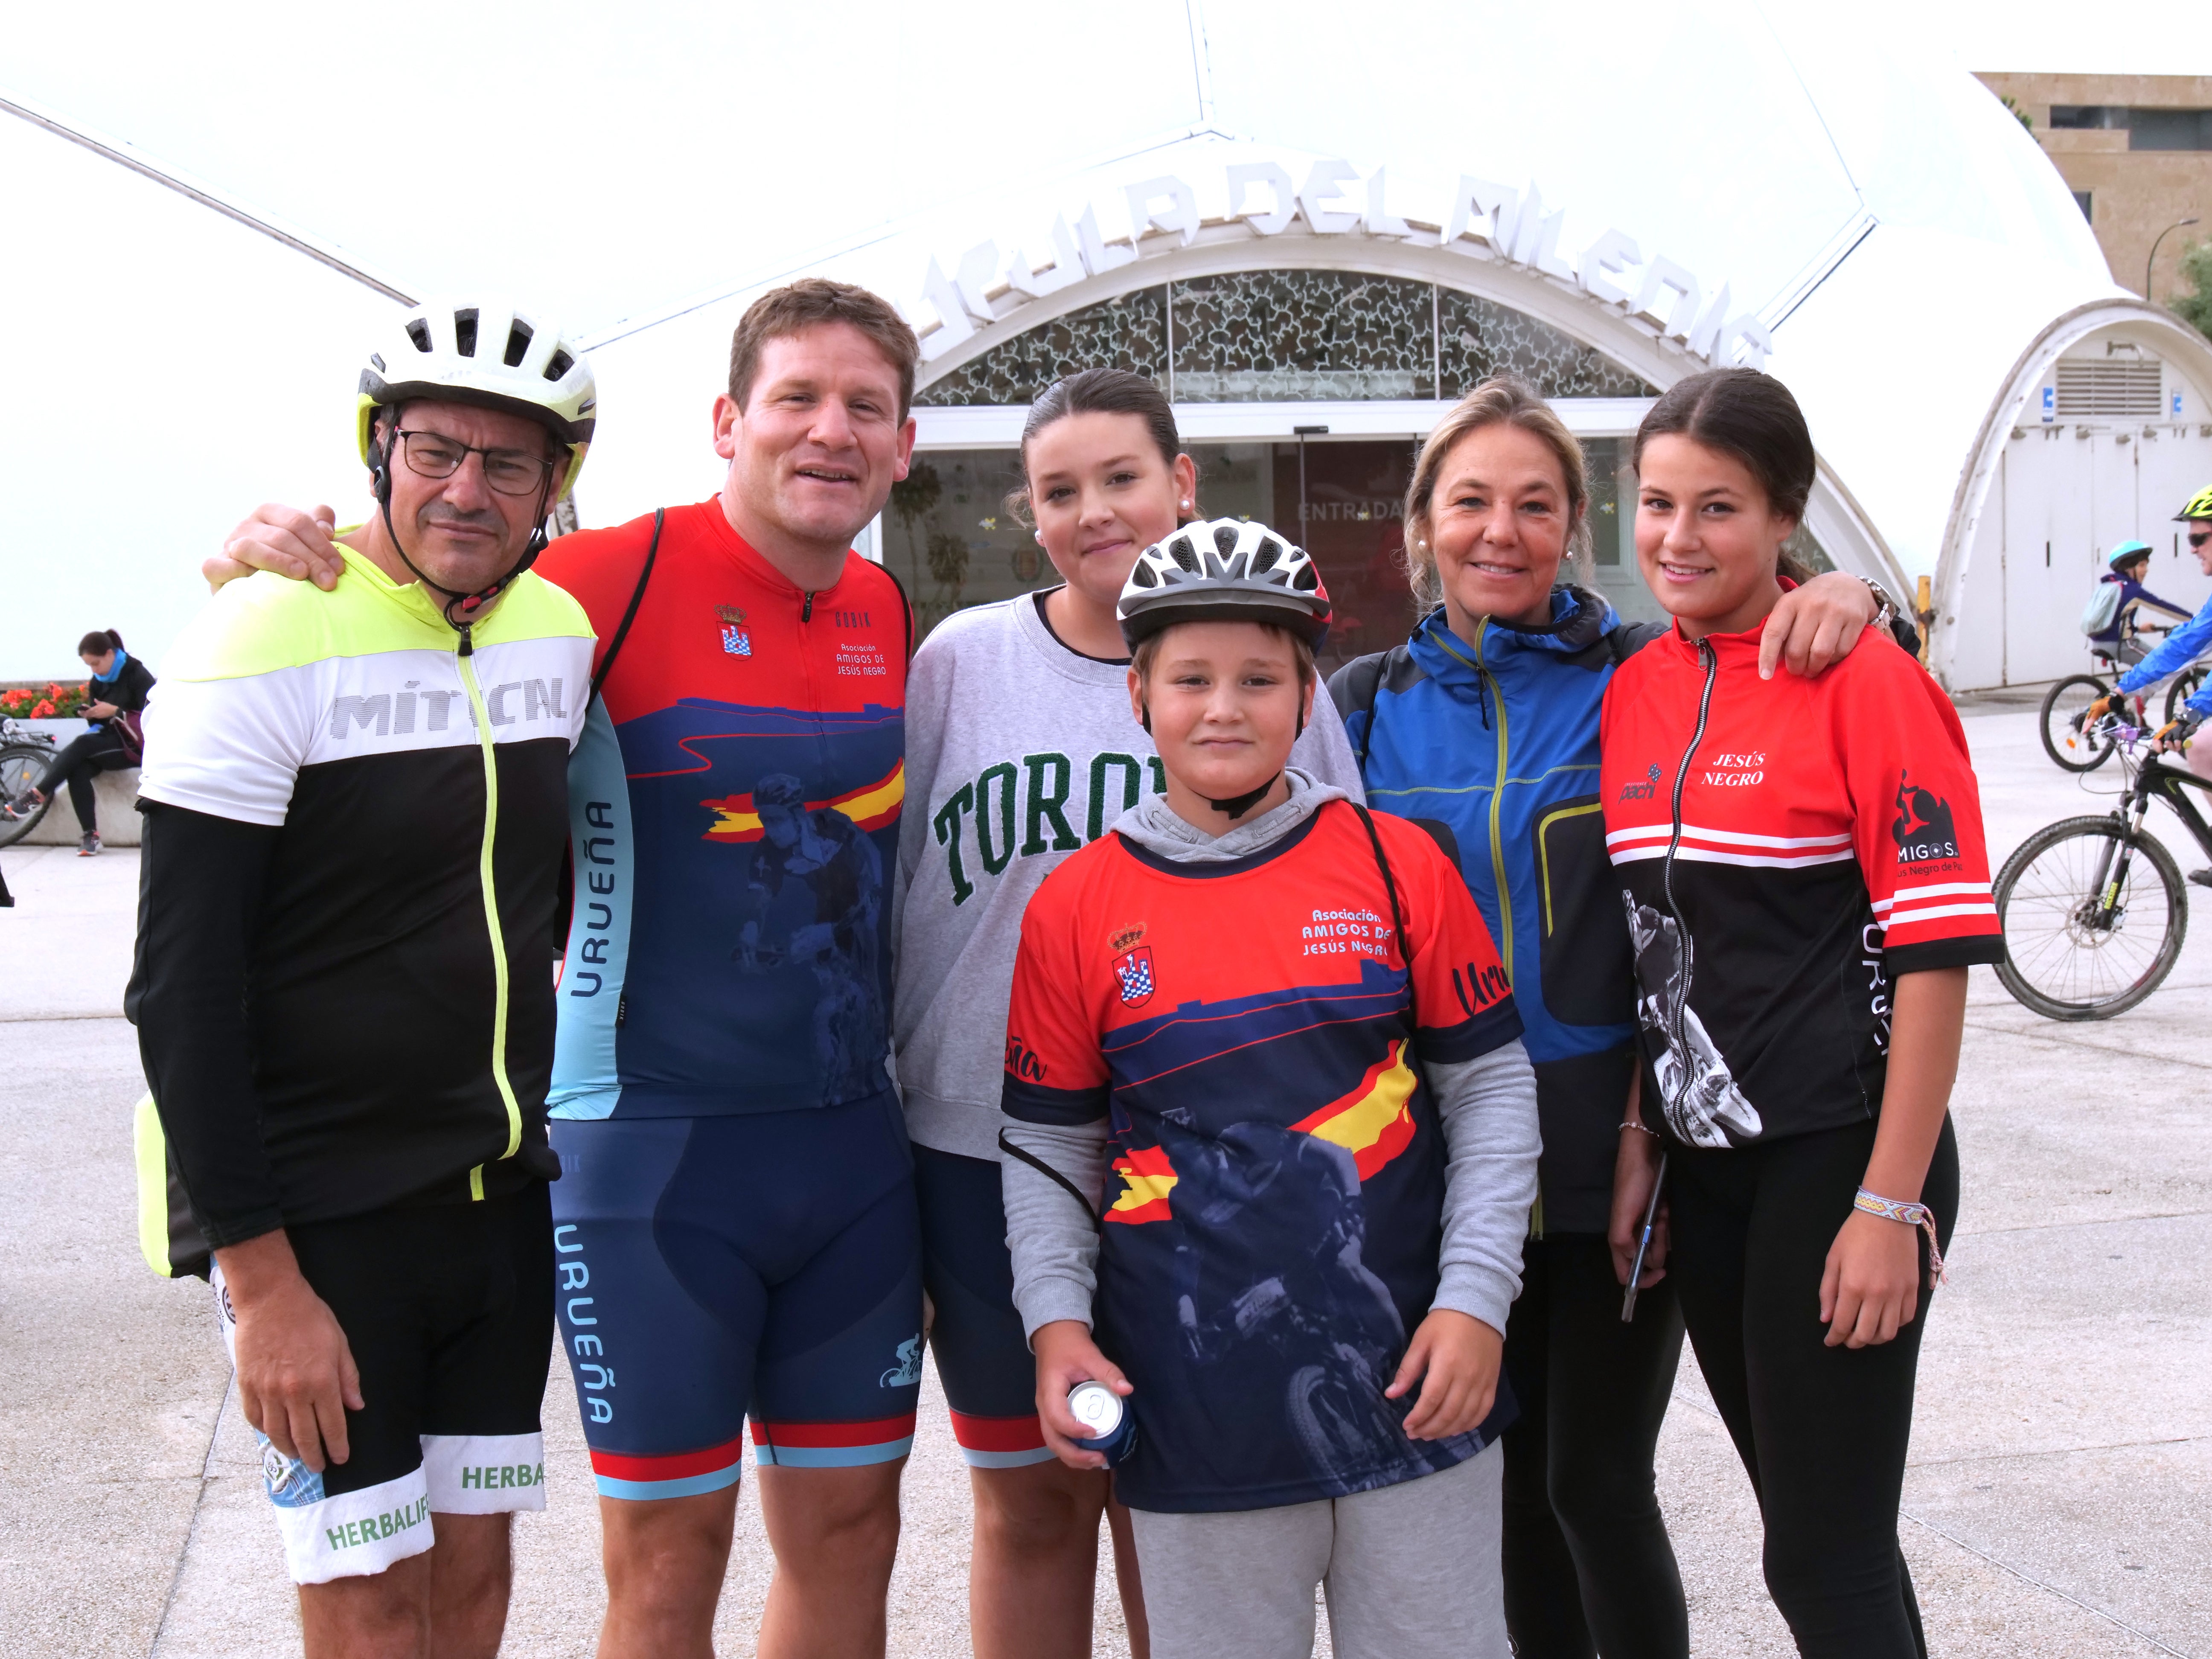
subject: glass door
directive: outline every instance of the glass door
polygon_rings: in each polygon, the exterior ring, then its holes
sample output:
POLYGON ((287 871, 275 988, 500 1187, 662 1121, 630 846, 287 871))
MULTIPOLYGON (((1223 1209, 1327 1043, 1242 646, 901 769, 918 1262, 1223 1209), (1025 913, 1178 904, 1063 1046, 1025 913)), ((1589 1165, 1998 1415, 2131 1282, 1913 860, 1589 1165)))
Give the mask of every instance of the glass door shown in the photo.
POLYGON ((1416 452, 1410 438, 1339 440, 1309 436, 1274 447, 1278 522, 1300 538, 1319 568, 1332 599, 1335 617, 1322 663, 1324 676, 1346 660, 1399 643, 1407 637, 1417 617, 1405 568, 1403 508, 1416 452))

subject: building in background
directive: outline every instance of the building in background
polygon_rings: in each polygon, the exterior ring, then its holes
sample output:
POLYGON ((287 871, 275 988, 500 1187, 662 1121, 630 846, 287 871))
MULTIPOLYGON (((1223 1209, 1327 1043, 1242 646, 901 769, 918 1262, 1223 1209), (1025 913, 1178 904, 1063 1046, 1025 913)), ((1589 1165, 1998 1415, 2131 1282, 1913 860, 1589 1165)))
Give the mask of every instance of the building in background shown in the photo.
MULTIPOLYGON (((1844 14, 1734 0, 1682 0, 1659 29, 1626 0, 1566 12, 1491 8, 1379 9, 1351 30, 1287 27, 1273 0, 1132 9, 1144 60, 1190 78, 1189 116, 1175 123, 1084 84, 1091 25, 1075 13, 1041 15, 1036 30, 961 35, 961 84, 990 90, 999 141, 980 145, 942 116, 943 91, 893 95, 864 123, 872 143, 805 186, 848 213, 832 241, 790 215, 785 158, 758 150, 726 179, 720 151, 625 129, 617 176, 695 179, 727 249, 728 282, 581 331, 593 350, 604 416, 578 506, 586 524, 608 525, 718 487, 708 418, 742 309, 767 286, 814 271, 867 284, 900 304, 922 335, 917 468, 861 542, 906 580, 925 621, 1052 580, 1035 542, 1005 508, 1025 404, 1054 377, 1093 362, 1122 363, 1161 379, 1203 469, 1206 509, 1269 518, 1312 547, 1341 606, 1340 652, 1386 645, 1413 621, 1399 567, 1401 495, 1419 436, 1483 374, 1510 368, 1554 399, 1596 462, 1593 580, 1629 613, 1651 614, 1626 536, 1628 441, 1657 392, 1711 364, 1762 364, 1790 385, 1808 415, 1821 466, 1804 528, 1808 552, 1909 594, 1932 586, 1932 668, 1955 690, 2053 679, 2084 659, 2076 618, 2107 546, 2139 535, 2158 548, 2153 586, 2192 605, 2206 595, 2168 520, 2212 477, 2212 345, 2119 284, 2067 186, 2021 123, 1942 52, 1844 14), (1085 149, 1038 149, 1079 94, 1085 149), (862 185, 894 173, 903 216, 878 222, 862 185)), ((0 617, 0 672, 37 672, 88 626, 118 626, 153 662, 200 599, 195 564, 243 509, 270 495, 365 510, 349 423, 357 349, 392 307, 368 288, 33 125, 0 121, 0 207, 32 255, 0 271, 12 314, 27 317, 0 443, 31 487, 0 495, 0 548, 23 572, 0 617), (165 434, 173 363, 198 364, 185 437, 165 434)), ((754 82, 805 80, 819 47, 805 33, 760 45, 744 69, 754 82)), ((860 30, 840 46, 877 71, 906 61, 905 35, 860 30)), ((538 246, 514 254, 513 292, 531 292, 558 263, 538 246)), ((526 117, 527 63, 501 82, 526 117)))
POLYGON ((2189 241, 2212 237, 2212 76, 2116 76, 1982 73, 1977 78, 2027 118, 2033 136, 2063 177, 2103 249, 2116 283, 2159 301, 2172 297, 2180 251, 2189 241), (2192 216, 2201 222, 2164 236, 2146 295, 2146 266, 2162 233, 2192 216))
MULTIPOLYGON (((1625 612, 1653 615, 1627 537, 1629 440, 1658 391, 1711 364, 1763 365, 1789 383, 1808 413, 1821 464, 1804 532, 1815 556, 1909 596, 1928 578, 1935 611, 1929 665, 1954 691, 2051 680, 2087 661, 2076 618, 2111 544, 2140 535, 2159 549, 2152 585, 2191 605, 2207 594, 2168 519, 2212 474, 2212 346, 2172 315, 2120 288, 2066 187, 2020 122, 1964 70, 1892 50, 1813 14, 1709 3, 1666 38, 1616 37, 1536 13, 1381 16, 1325 48, 1335 85, 1377 88, 1374 97, 1280 105, 1262 135, 1200 129, 1052 179, 1013 182, 989 161, 930 179, 933 206, 805 267, 871 286, 901 305, 922 335, 917 465, 866 542, 908 584, 926 627, 953 610, 1046 586, 1055 577, 1006 506, 1025 404, 1056 377, 1088 364, 1121 364, 1161 380, 1201 469, 1204 511, 1264 517, 1307 542, 1340 606, 1333 656, 1401 639, 1413 618, 1400 567, 1401 498, 1419 436, 1484 374, 1511 368, 1553 400, 1596 463, 1595 580, 1625 612), (1729 88, 1651 121, 1641 100, 1591 100, 1561 116, 1560 86, 1669 84, 1673 76, 1729 88), (1418 60, 1489 63, 1480 99, 1388 95, 1389 66, 1418 60)), ((610 410, 583 507, 598 522, 668 497, 736 320, 765 282, 699 296, 611 330, 593 351, 610 410)), ((1309 79, 1322 53, 1224 7, 1210 11, 1211 60, 1223 77, 1309 79)))

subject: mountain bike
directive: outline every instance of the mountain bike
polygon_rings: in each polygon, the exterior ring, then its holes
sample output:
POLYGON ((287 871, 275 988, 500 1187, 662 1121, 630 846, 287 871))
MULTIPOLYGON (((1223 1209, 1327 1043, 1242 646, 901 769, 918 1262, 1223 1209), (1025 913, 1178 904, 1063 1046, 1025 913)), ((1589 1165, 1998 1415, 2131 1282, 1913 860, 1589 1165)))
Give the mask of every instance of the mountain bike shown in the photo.
MULTIPOLYGON (((28 731, 7 716, 0 716, 0 802, 11 801, 28 790, 43 775, 56 758, 58 747, 50 734, 28 731)), ((0 847, 10 845, 27 836, 52 806, 52 799, 35 805, 26 805, 18 817, 0 814, 0 847)))
MULTIPOLYGON (((2118 715, 2109 715, 2094 729, 2085 730, 2083 717, 2091 703, 2110 694, 2124 665, 2109 651, 2099 647, 2093 652, 2098 672, 2071 676, 2055 684, 2042 701, 2039 732, 2046 753, 2054 763, 2070 772, 2085 773, 2098 769, 2112 757, 2121 721, 2118 715)), ((2164 721, 2170 724, 2207 678, 2208 668, 2197 663, 2172 678, 2163 698, 2164 721)), ((2136 726, 2147 723, 2148 709, 2143 697, 2132 699, 2136 726)))
POLYGON ((1994 896, 2008 950, 1997 975, 2015 1000, 2041 1016, 2064 1022, 2109 1018, 2135 1006, 2154 991, 2172 970, 2182 948, 2189 919, 2186 883, 2171 853, 2142 827, 2153 800, 2164 800, 2211 861, 2212 828, 2186 790, 2212 793, 2212 782, 2148 752, 2136 763, 2134 752, 2146 734, 2140 726, 2123 726, 2112 732, 2112 748, 2136 773, 2112 813, 2061 820, 2036 831, 2006 860, 1994 884, 1994 896))

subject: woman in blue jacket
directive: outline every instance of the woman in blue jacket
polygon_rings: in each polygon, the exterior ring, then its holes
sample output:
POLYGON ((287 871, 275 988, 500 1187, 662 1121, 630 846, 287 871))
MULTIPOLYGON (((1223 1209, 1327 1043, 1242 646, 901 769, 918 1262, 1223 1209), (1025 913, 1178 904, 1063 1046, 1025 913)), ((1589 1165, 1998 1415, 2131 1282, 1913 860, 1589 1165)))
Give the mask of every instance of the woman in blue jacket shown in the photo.
MULTIPOLYGON (((1642 1216, 1613 1216, 1613 1176, 1626 1106, 1638 1091, 1630 938, 1606 852, 1598 781, 1600 707, 1613 669, 1664 626, 1625 623, 1601 596, 1559 580, 1567 552, 1588 541, 1589 489, 1581 447, 1552 410, 1518 380, 1500 377, 1480 386, 1444 417, 1425 443, 1406 501, 1407 557, 1416 596, 1431 608, 1407 644, 1347 664, 1330 682, 1372 803, 1423 824, 1458 866, 1505 958, 1537 1077, 1544 1150, 1519 1298, 1510 1318, 1504 1365, 1522 1418, 1506 1435, 1504 1565, 1508 1626, 1522 1659, 1687 1659, 1684 1593, 1656 1496, 1654 1455, 1684 1336, 1682 1319, 1663 1274, 1664 1240, 1654 1243, 1632 1323, 1621 1320, 1622 1291, 1642 1216)), ((1814 673, 1846 653, 1889 603, 1857 578, 1830 574, 1786 596, 1769 625, 1766 666, 1814 673)))

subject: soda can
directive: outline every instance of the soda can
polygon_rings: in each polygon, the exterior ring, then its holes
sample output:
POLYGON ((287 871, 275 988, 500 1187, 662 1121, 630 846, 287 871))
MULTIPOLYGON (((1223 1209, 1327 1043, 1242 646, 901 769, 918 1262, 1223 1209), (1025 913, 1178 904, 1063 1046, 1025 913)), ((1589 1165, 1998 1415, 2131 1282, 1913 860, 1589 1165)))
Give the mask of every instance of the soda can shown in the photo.
POLYGON ((1094 1381, 1081 1382, 1070 1391, 1066 1400, 1071 1414, 1090 1431, 1088 1437, 1075 1438, 1072 1443, 1083 1449, 1103 1454, 1109 1467, 1123 1462, 1135 1448, 1137 1426, 1122 1398, 1104 1384, 1094 1381))

